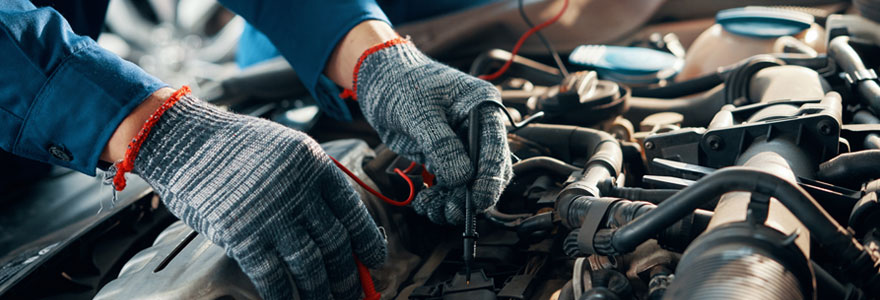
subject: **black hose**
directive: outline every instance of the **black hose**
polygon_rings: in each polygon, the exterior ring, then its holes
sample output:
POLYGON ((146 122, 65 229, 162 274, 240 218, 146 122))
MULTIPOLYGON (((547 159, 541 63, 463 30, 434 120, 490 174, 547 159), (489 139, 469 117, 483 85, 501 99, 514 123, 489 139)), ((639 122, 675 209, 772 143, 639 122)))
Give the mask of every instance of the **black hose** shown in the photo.
MULTIPOLYGON (((622 150, 615 138, 608 133, 594 129, 565 125, 529 124, 519 130, 516 134, 525 139, 536 143, 548 148, 553 156, 569 161, 582 157, 590 157, 579 179, 565 187, 559 196, 567 194, 590 195, 600 198, 599 184, 607 179, 616 177, 620 172, 623 162, 622 150)), ((568 211, 567 207, 557 207, 559 211, 568 211)), ((560 167, 567 172, 571 167, 560 167)), ((570 201, 561 201, 564 205, 570 204, 570 201)), ((548 163, 545 159, 541 164, 548 163)), ((528 163, 524 166, 528 166, 534 163, 528 163)), ((561 204, 557 199, 557 206, 561 204)))
MULTIPOLYGON (((584 230, 583 226, 589 226, 590 231, 597 232, 602 228, 615 228, 629 223, 657 207, 656 205, 642 201, 632 201, 623 199, 607 198, 596 198, 587 196, 557 198, 557 207, 564 208, 556 211, 563 225, 569 228, 573 229, 563 244, 567 254, 572 256, 593 254, 588 244, 581 245, 578 236, 584 230), (613 201, 606 209, 601 202, 608 202, 613 201), (588 223, 587 220, 593 221, 588 223)), ((672 251, 682 251, 701 233, 706 229, 713 216, 713 211, 698 209, 692 214, 679 220, 675 224, 664 229, 656 238, 659 244, 665 249, 672 251)))
POLYGON ((874 0, 854 0, 853 3, 855 7, 859 14, 866 18, 876 22, 880 23, 880 3, 874 0))
POLYGON ((865 138, 863 142, 866 149, 880 149, 880 135, 874 134, 870 134, 865 137, 865 138))
POLYGON ((655 204, 659 204, 679 191, 674 189, 646 189, 634 187, 620 187, 612 186, 609 191, 609 196, 622 198, 635 201, 646 201, 655 204))
POLYGON ((554 214, 551 212, 544 212, 530 217, 518 222, 519 223, 516 227, 517 234, 521 237, 521 240, 525 240, 531 235, 538 233, 549 233, 555 226, 554 221, 554 214))
POLYGON ((880 86, 877 81, 873 80, 867 80, 859 83, 858 88, 859 92, 865 100, 871 107, 875 112, 880 112, 880 86))
POLYGON ((657 208, 615 231, 613 235, 612 244, 615 250, 625 253, 632 251, 636 246, 649 239, 657 233, 695 210, 701 202, 708 201, 727 193, 737 191, 758 192, 775 197, 805 224, 814 233, 818 236, 817 240, 846 245, 851 241, 842 238, 849 235, 846 230, 830 217, 809 194, 797 185, 770 173, 747 167, 727 167, 707 175, 660 204, 657 208))
POLYGON ((852 123, 859 124, 880 124, 880 119, 872 113, 868 111, 864 110, 860 110, 853 114, 853 118, 852 123))
MULTIPOLYGON (((853 118, 852 123, 859 124, 880 124, 880 118, 879 118, 869 111, 865 110, 861 110, 853 114, 853 118)), ((874 133, 870 133, 865 136, 863 143, 863 147, 866 149, 880 149, 880 135, 874 133)))
POLYGON ((522 160, 512 165, 514 174, 521 176, 532 171, 539 170, 548 171, 559 176, 568 176, 573 172, 584 170, 582 169, 549 156, 539 156, 522 160))
POLYGON ((516 134, 528 140, 549 148, 553 157, 557 157, 564 161, 571 161, 575 158, 592 156, 605 160, 614 171, 615 176, 622 166, 622 152, 615 138, 607 132, 588 128, 566 125, 534 124, 529 124, 517 131, 516 134))
POLYGON ((629 106, 628 111, 624 113, 624 117, 629 120, 634 124, 638 124, 649 115, 662 112, 674 112, 682 114, 684 118, 681 126, 688 127, 705 127, 712 119, 715 114, 709 112, 718 112, 726 103, 725 96, 723 87, 718 87, 704 94, 694 98, 663 99, 651 98, 630 97, 627 105, 629 106))
POLYGON ((503 213, 498 210, 496 205, 492 205, 484 211, 484 212, 489 220, 501 225, 512 228, 520 225, 522 221, 534 215, 532 214, 511 214, 503 213))
POLYGON ((828 47, 828 54, 832 57, 848 76, 850 81, 857 86, 857 90, 867 105, 869 105, 874 112, 880 112, 880 87, 876 80, 876 75, 869 69, 864 64, 860 56, 850 44, 848 36, 838 36, 831 40, 828 47))
POLYGON ((847 292, 847 288, 819 265, 811 260, 812 267, 816 276, 817 286, 818 299, 846 299, 847 292))
POLYGON ((598 185, 603 181, 609 178, 614 178, 619 174, 622 167, 623 157, 621 148, 617 140, 608 133, 594 129, 564 125, 530 124, 519 130, 516 134, 524 138, 549 148, 552 155, 566 161, 571 161, 576 158, 589 157, 582 174, 576 181, 568 185, 563 189, 562 194, 575 190, 579 190, 581 195, 588 194, 595 196, 600 196, 598 185))
POLYGON ((816 175, 818 179, 831 183, 840 184, 857 185, 876 178, 880 178, 880 150, 866 150, 842 154, 819 165, 819 169, 816 175))
POLYGON ((632 97, 665 98, 663 99, 682 97, 709 90, 723 83, 723 78, 720 73, 716 72, 685 81, 672 83, 662 87, 654 88, 633 88, 631 93, 632 97))
POLYGON ((629 281, 625 275, 615 270, 603 269, 592 271, 590 275, 592 288, 585 291, 581 297, 581 299, 599 300, 600 299, 630 299, 632 288, 629 281))
MULTIPOLYGON (((615 230, 600 231, 596 238, 597 249, 603 249, 606 253, 599 253, 605 255, 631 252, 640 244, 656 235, 685 216, 693 212, 700 203, 713 199, 727 193, 738 191, 759 193, 776 198, 806 226, 816 241, 838 255, 841 264, 856 271, 857 276, 863 275, 867 278, 878 278, 873 280, 880 280, 880 276, 876 276, 879 272, 873 258, 864 251, 864 247, 844 228, 837 223, 808 193, 795 183, 786 180, 776 175, 757 169, 746 167, 726 167, 706 176, 681 191, 649 212, 629 223, 615 230)), ((876 292, 880 292, 880 282, 872 286, 876 292)))
POLYGON ((606 181, 617 177, 621 170, 623 161, 622 149, 616 139, 608 133, 594 129, 563 125, 531 124, 519 130, 517 134, 526 139, 547 147, 554 156, 570 161, 576 158, 589 157, 589 159, 575 181, 566 185, 558 195, 556 201, 556 210, 566 226, 573 227, 581 224, 581 214, 590 209, 580 209, 576 207, 581 203, 573 200, 586 196, 601 197, 599 185, 606 181))

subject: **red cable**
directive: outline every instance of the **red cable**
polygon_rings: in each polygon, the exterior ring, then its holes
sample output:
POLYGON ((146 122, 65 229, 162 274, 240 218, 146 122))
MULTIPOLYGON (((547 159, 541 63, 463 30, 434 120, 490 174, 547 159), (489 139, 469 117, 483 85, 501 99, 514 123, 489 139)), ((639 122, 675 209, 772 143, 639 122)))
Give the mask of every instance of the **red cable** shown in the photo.
POLYGON ((361 286, 364 293, 364 300, 378 300, 381 298, 381 294, 375 290, 375 287, 368 269, 355 255, 355 260, 361 286))
POLYGON ((527 38, 536 32, 554 23, 563 15, 567 8, 569 0, 564 0, 563 6, 559 13, 552 18, 530 29, 521 36, 513 48, 511 56, 500 69, 493 73, 485 75, 478 76, 478 78, 491 81, 496 79, 508 70, 520 48, 527 38))
MULTIPOLYGON (((389 204, 397 206, 405 206, 411 203, 414 195, 414 187, 412 182, 406 174, 397 167, 393 171, 406 181, 409 187, 409 194, 407 199, 401 202, 393 200, 383 195, 379 192, 373 189, 359 178, 352 172, 334 158, 330 157, 337 167, 342 170, 345 174, 351 178, 362 187, 372 194, 389 204)), ((415 163, 413 162, 407 170, 411 170, 414 167, 415 163)))
POLYGON ((409 166, 404 170, 403 169, 403 173, 407 174, 411 172, 416 166, 417 164, 415 162, 411 162, 409 166))
MULTIPOLYGON (((394 201, 371 188, 367 185, 348 169, 334 158, 330 157, 337 167, 341 169, 347 175, 368 191, 381 199, 387 203, 398 206, 403 206, 407 205, 411 202, 414 195, 414 187, 412 181, 404 174, 412 171, 415 167, 417 163, 413 162, 402 172, 398 167, 393 170, 409 184, 409 195, 406 201, 400 202, 394 201)), ((361 286, 364 293, 364 300, 381 300, 381 294, 375 290, 375 287, 368 269, 356 256, 354 256, 361 286)))
MULTIPOLYGON (((415 168, 416 164, 414 161, 403 171, 398 168, 394 169, 395 173, 402 177, 406 181, 409 186, 409 194, 407 200, 400 202, 395 201, 383 195, 366 184, 352 172, 334 158, 332 156, 328 156, 334 163, 341 170, 348 176, 369 192, 378 197, 389 204, 397 206, 403 206, 408 205, 412 201, 414 194, 414 187, 412 182, 406 174, 415 168)), ((364 293, 364 300, 381 300, 381 294, 376 291, 368 268, 354 255, 355 260, 361 286, 364 293)))

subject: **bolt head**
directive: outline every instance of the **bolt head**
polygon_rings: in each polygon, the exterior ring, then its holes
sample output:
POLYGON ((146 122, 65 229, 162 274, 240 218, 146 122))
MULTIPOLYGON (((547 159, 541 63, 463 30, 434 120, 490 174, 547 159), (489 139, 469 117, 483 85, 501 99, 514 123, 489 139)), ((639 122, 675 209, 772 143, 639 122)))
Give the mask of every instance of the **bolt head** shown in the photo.
POLYGON ((821 121, 817 124, 817 131, 822 135, 831 135, 832 133, 832 125, 829 121, 825 120, 821 121))
POLYGON ((723 146, 723 141, 720 137, 715 135, 710 135, 706 140, 707 144, 711 150, 720 150, 723 146))

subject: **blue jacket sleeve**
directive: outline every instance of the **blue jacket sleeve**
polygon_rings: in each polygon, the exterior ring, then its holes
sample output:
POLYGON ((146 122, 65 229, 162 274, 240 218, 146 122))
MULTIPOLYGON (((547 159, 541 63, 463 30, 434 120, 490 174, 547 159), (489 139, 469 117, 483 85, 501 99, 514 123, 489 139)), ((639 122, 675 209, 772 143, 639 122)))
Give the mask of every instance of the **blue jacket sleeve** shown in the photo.
POLYGON ((67 167, 94 176, 99 156, 118 124, 144 99, 164 84, 136 66, 103 49, 93 39, 75 34, 61 15, 52 8, 36 8, 28 0, 2 0, 0 4, 0 148, 19 156, 67 167))
POLYGON ((324 67, 336 45, 347 33, 351 28, 365 20, 380 20, 390 23, 375 0, 266 0, 262 1, 248 0, 219 0, 222 4, 244 18, 252 25, 267 36, 296 71, 302 81, 316 99, 323 111, 340 119, 351 119, 350 113, 338 95, 340 90, 330 79, 323 75, 324 67))

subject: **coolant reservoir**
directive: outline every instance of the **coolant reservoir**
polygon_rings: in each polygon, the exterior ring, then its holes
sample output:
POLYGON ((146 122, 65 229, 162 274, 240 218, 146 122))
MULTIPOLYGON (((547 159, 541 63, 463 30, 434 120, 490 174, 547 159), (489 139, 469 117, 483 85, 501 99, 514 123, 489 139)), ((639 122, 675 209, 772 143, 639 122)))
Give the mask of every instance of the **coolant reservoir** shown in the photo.
POLYGON ((783 52, 783 48, 792 43, 792 37, 803 46, 807 46, 819 53, 825 53, 824 37, 825 33, 821 26, 814 23, 813 15, 789 9, 751 6, 720 11, 716 16, 716 23, 704 32, 696 39, 687 52, 683 69, 675 80, 682 81, 717 71, 719 67, 728 66, 749 57, 760 54, 783 52))

